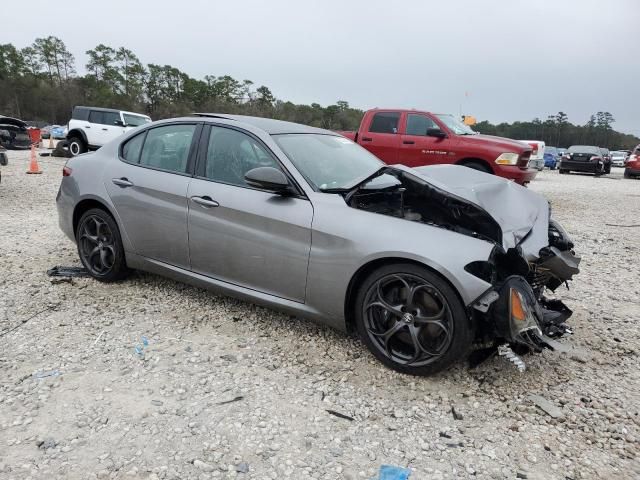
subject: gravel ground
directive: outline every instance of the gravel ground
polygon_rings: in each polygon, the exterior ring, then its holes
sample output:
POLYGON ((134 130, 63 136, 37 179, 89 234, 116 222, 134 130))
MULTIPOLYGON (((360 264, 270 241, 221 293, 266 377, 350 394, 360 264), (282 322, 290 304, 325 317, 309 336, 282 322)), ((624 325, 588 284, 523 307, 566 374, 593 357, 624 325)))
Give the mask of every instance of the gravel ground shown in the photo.
POLYGON ((411 468, 411 479, 478 478, 582 479, 640 478, 640 374, 638 369, 640 289, 637 261, 640 251, 640 229, 610 225, 638 224, 640 181, 623 180, 621 169, 604 178, 543 172, 530 187, 550 198, 555 215, 573 236, 582 261, 582 273, 562 296, 574 311, 575 334, 564 342, 573 349, 568 353, 549 352, 525 358, 529 370, 522 374, 500 357, 471 370, 463 364, 432 378, 410 378, 383 368, 358 342, 328 328, 151 275, 138 272, 122 283, 105 285, 83 277, 68 283, 52 283, 44 271, 55 265, 79 265, 74 245, 59 231, 54 202, 64 160, 41 158, 42 175, 25 175, 28 152, 10 152, 10 165, 3 168, 0 195, 0 478, 68 479, 107 478, 371 479, 383 463, 411 468), (543 397, 537 400, 549 413, 533 403, 530 393, 543 397))

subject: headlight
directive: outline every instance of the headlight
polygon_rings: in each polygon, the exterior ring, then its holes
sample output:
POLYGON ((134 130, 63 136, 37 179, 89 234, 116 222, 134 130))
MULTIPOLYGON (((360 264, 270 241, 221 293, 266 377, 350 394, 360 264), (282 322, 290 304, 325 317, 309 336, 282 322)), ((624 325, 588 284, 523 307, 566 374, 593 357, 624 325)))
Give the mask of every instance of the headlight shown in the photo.
POLYGON ((515 153, 507 152, 502 154, 496 158, 495 163, 503 165, 516 165, 518 161, 519 157, 519 154, 515 153))
POLYGON ((514 288, 510 288, 510 318, 511 334, 512 338, 517 339, 527 330, 536 329, 539 331, 539 327, 533 313, 524 298, 521 292, 514 288))

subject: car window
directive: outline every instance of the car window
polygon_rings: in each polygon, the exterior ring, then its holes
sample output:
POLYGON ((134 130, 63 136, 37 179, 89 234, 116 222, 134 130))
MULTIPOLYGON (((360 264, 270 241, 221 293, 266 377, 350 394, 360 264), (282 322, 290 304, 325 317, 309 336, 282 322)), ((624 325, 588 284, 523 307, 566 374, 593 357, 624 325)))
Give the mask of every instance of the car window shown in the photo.
POLYGON ((138 126, 142 125, 146 123, 150 123, 152 121, 147 117, 139 115, 135 115, 131 114, 123 113, 124 120, 127 126, 138 126))
POLYGON ((264 147, 256 140, 248 135, 233 129, 213 126, 211 130, 207 149, 205 175, 207 179, 238 186, 247 186, 244 177, 249 170, 260 167, 272 167, 280 169, 278 163, 264 147))
POLYGON ((187 161, 192 140, 197 125, 183 124, 178 124, 159 127, 148 130, 140 158, 140 165, 143 165, 173 172, 186 173, 187 161))
POLYGON ((123 144, 122 151, 122 156, 127 162, 134 163, 139 163, 140 155, 146 132, 142 133, 128 140, 123 144))
POLYGON ((89 115, 88 120, 90 123, 102 124, 104 123, 103 118, 103 112, 101 111, 91 111, 89 115))
POLYGON ((113 126, 117 124, 115 123, 121 121, 120 114, 116 112, 103 112, 103 122, 105 125, 109 125, 113 126))
POLYGON ((369 128, 369 132, 376 133, 389 133, 393 134, 397 133, 400 114, 399 112, 381 112, 374 114, 373 118, 369 128))
POLYGON ((426 116, 417 114, 408 114, 407 119, 406 134, 411 135, 426 136, 427 129, 434 128, 439 128, 437 124, 430 118, 426 116))

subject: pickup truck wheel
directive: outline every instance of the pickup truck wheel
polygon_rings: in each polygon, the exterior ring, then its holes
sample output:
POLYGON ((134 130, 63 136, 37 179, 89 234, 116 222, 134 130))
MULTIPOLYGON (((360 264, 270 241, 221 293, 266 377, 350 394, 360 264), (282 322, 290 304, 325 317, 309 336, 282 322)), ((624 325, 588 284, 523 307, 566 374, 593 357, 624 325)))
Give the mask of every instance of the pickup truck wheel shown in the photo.
POLYGON ((69 137, 68 149, 72 156, 76 156, 86 152, 87 148, 83 140, 79 137, 69 137))
POLYGON ((473 331, 463 305, 452 287, 437 275, 424 267, 411 264, 397 263, 384 266, 376 270, 361 284, 357 294, 355 315, 357 330, 361 340, 378 360, 388 367, 403 373, 414 375, 428 375, 436 373, 465 358, 469 352, 473 338, 473 331))
POLYGON ((471 161, 462 163, 460 165, 490 174, 492 173, 490 169, 485 165, 481 163, 473 161, 471 161))

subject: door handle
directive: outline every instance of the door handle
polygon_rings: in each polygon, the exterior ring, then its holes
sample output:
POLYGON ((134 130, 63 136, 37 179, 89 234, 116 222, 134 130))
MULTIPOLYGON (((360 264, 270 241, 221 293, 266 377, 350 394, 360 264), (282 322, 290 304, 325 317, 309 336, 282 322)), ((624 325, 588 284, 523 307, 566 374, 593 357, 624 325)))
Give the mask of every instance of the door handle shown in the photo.
POLYGON ((363 138, 360 140, 365 141, 369 142, 373 140, 371 137, 362 137, 363 138))
POLYGON ((108 131, 108 129, 106 128, 102 128, 103 131, 108 131))
POLYGON ((198 204, 205 208, 219 207, 219 203, 213 200, 208 196, 194 196, 190 198, 193 202, 198 204))
POLYGON ((112 181, 114 184, 123 188, 134 186, 133 182, 129 181, 127 178, 123 177, 119 178, 113 178, 112 181))
POLYGON ((403 141, 403 144, 411 145, 415 144, 415 141, 405 141, 407 140, 403 141))
POLYGON ((84 128, 88 129, 92 128, 89 126, 84 126, 84 128))

